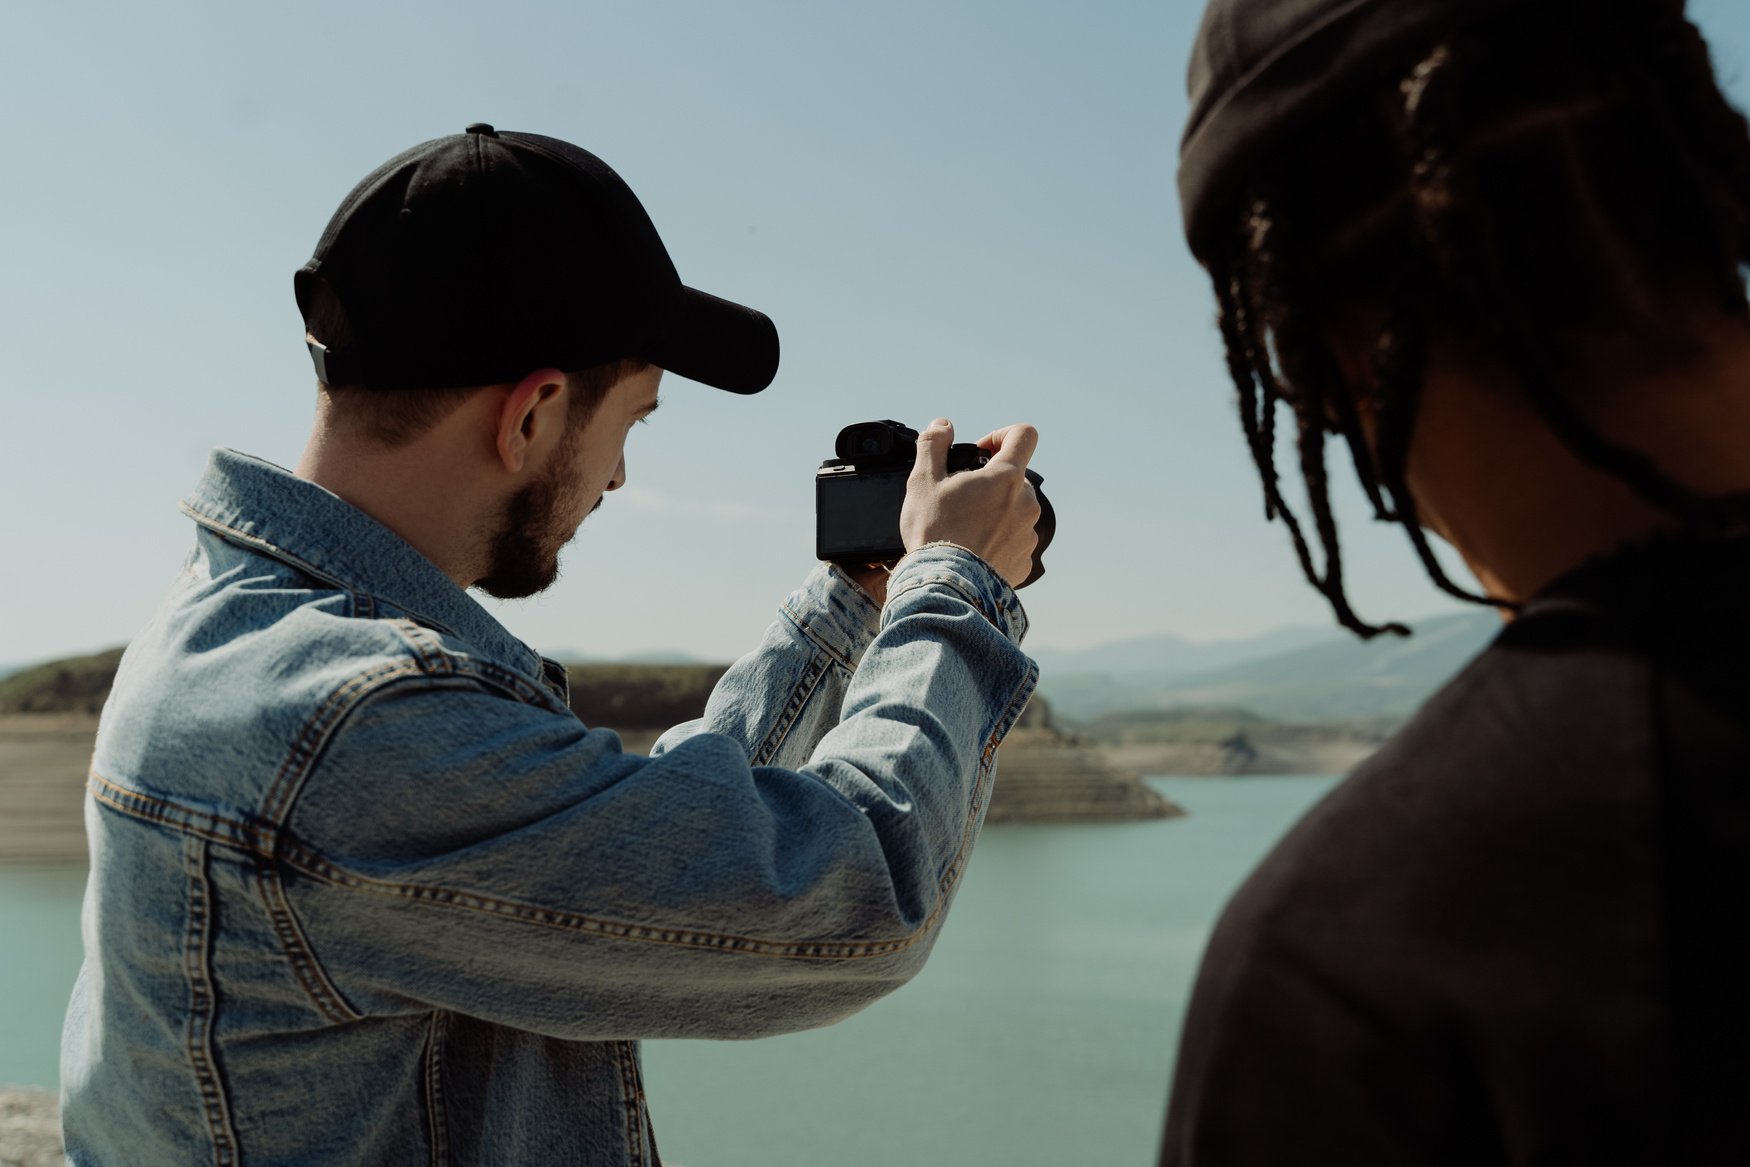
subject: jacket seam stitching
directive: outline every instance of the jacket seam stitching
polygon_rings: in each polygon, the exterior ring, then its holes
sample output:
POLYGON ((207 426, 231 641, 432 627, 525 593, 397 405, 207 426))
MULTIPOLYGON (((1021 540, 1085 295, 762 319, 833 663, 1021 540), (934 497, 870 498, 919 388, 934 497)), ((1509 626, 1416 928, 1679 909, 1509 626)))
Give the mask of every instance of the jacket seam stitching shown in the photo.
POLYGON ((848 669, 855 670, 856 664, 850 653, 843 651, 822 634, 814 629, 813 622, 794 610, 787 600, 781 610, 788 620, 797 628, 799 632, 835 661, 842 664, 848 669))
MULTIPOLYGON (((666 928, 605 919, 446 888, 394 883, 351 873, 278 829, 266 829, 187 808, 113 785, 92 770, 93 797, 125 814, 174 826, 199 837, 236 847, 240 840, 259 853, 283 859, 288 865, 329 883, 388 897, 414 900, 517 919, 564 931, 579 931, 632 942, 721 950, 789 959, 851 960, 890 955, 906 950, 931 932, 944 909, 941 901, 921 925, 903 937, 868 941, 782 941, 680 928, 666 928), (215 830, 217 825, 231 828, 230 837, 215 830), (200 820, 214 825, 203 829, 200 820)), ((1039 671, 1032 664, 986 741, 960 847, 936 886, 939 895, 955 886, 973 837, 978 808, 983 804, 996 748, 1029 699, 1039 671)), ((362 684, 374 679, 383 682, 417 674, 408 662, 400 662, 359 675, 341 689, 354 689, 349 709, 375 690, 362 684)), ((333 709, 339 691, 325 704, 319 717, 333 709)))
MULTIPOLYGON (((120 786, 93 769, 88 771, 87 785, 94 797, 108 807, 136 818, 169 826, 214 842, 272 857, 276 852, 278 837, 296 791, 335 725, 358 704, 396 681, 427 676, 414 662, 404 660, 384 664, 357 675, 337 688, 305 725, 270 789, 264 807, 270 817, 266 823, 227 816, 120 786)), ((447 674, 443 679, 459 678, 490 686, 515 698, 521 696, 514 685, 514 674, 503 678, 469 668, 447 674)))
POLYGON ((215 1167, 234 1167, 237 1161, 236 1140, 222 1086, 216 1070, 212 1044, 212 1029, 217 1000, 211 981, 210 958, 212 893, 206 870, 206 840, 185 835, 183 854, 188 913, 185 927, 183 961, 189 996, 189 1012, 184 1034, 185 1050, 194 1074, 211 1145, 215 1167))
POLYGON ((200 811, 114 784, 92 769, 88 774, 88 789, 97 801, 130 817, 160 824, 209 841, 263 855, 272 854, 274 832, 268 828, 205 811, 200 811))
MULTIPOLYGON (((470 670, 459 674, 437 643, 424 635, 425 629, 409 621, 393 620, 419 659, 388 662, 356 675, 335 689, 305 724, 264 799, 264 815, 274 824, 269 861, 278 861, 284 816, 288 816, 308 777, 335 730, 358 706, 396 681, 438 675, 446 679, 460 675, 489 684, 470 670), (435 666, 427 648, 446 658, 435 666), (422 635, 407 635, 410 627, 422 635)), ((286 901, 283 912, 269 910, 294 978, 330 1022, 343 1023, 358 1019, 300 931, 286 901)), ((277 886, 278 870, 272 875, 277 886)))
POLYGON ((343 1024, 362 1019, 362 1015, 349 1006, 325 972, 309 945, 285 895, 279 872, 272 860, 264 858, 257 866, 263 904, 294 978, 323 1017, 332 1023, 343 1024))
POLYGON ((391 680, 422 674, 417 661, 399 660, 382 664, 355 675, 335 689, 305 724, 270 786, 263 801, 263 817, 276 826, 282 825, 315 759, 325 745, 332 730, 360 700, 391 680))
POLYGON ((418 656, 422 670, 427 673, 447 675, 453 674, 456 670, 444 651, 440 642, 424 627, 415 621, 403 618, 391 618, 386 622, 398 631, 418 656))
POLYGON ((439 669, 426 668, 427 660, 423 655, 418 659, 387 662, 354 676, 336 688, 306 722, 264 798, 263 815, 276 831, 282 828, 308 775, 337 727, 363 702, 395 682, 412 678, 461 679, 487 685, 527 704, 545 704, 531 687, 527 693, 538 698, 533 702, 526 700, 521 679, 514 674, 485 662, 481 665, 459 669, 446 657, 439 669))
POLYGON ((773 727, 750 760, 756 765, 768 764, 782 746, 821 680, 833 662, 810 659, 802 676, 792 690, 790 699, 773 727))
POLYGON ((442 1010, 436 1010, 431 1015, 428 1028, 425 1074, 425 1084, 432 1167, 448 1167, 450 1159, 442 1077, 442 1049, 448 1027, 448 1014, 442 1010))
POLYGON ((313 877, 360 892, 466 910, 530 923, 562 931, 581 932, 631 942, 706 949, 791 959, 857 959, 890 955, 904 950, 918 942, 928 925, 903 937, 877 941, 800 941, 788 942, 680 928, 669 928, 611 920, 438 886, 402 884, 360 875, 340 867, 289 836, 281 846, 283 861, 313 877))
POLYGON ((1001 742, 1030 701, 1039 673, 1037 665, 1030 662, 1027 673, 1011 698, 1007 707, 992 729, 983 751, 960 847, 940 882, 937 909, 931 914, 931 924, 943 910, 946 895, 958 882, 974 840, 981 813, 989 797, 997 750, 1001 742))
POLYGON ((947 586, 972 606, 993 625, 1002 626, 998 619, 998 613, 1007 617, 1007 611, 999 607, 994 614, 985 597, 969 587, 958 577, 950 574, 932 573, 920 577, 906 580, 901 587, 888 595, 890 603, 901 596, 925 586, 936 584, 947 586))
POLYGON ((461 661, 444 650, 440 642, 430 639, 430 629, 413 622, 396 619, 389 622, 419 644, 430 646, 430 654, 421 653, 421 661, 432 666, 424 670, 426 674, 444 679, 462 678, 488 685, 526 704, 548 709, 556 713, 571 714, 568 699, 539 679, 532 682, 527 676, 494 660, 477 658, 461 661))
POLYGON ((988 781, 998 746, 1031 697, 1039 671, 1032 662, 988 736, 980 760, 980 774, 972 793, 967 821, 958 850, 937 883, 937 903, 923 923, 903 937, 872 941, 783 941, 681 928, 668 928, 611 920, 438 886, 414 885, 381 880, 348 871, 288 834, 282 838, 280 850, 283 861, 313 877, 357 891, 514 919, 563 931, 581 932, 631 942, 717 950, 787 959, 855 960, 891 955, 905 951, 930 934, 946 909, 946 895, 957 883, 974 838, 978 814, 990 785, 988 781))
POLYGON ((635 1061, 631 1055, 632 1043, 628 1041, 616 1041, 614 1045, 621 1083, 627 1147, 630 1157, 630 1167, 643 1167, 645 1161, 642 1138, 642 1126, 639 1099, 640 1089, 635 1061))
POLYGON ((450 659, 446 676, 461 677, 490 685, 524 703, 547 709, 556 713, 571 714, 568 699, 561 699, 556 691, 543 684, 531 684, 526 677, 493 661, 480 661, 458 666, 450 659))

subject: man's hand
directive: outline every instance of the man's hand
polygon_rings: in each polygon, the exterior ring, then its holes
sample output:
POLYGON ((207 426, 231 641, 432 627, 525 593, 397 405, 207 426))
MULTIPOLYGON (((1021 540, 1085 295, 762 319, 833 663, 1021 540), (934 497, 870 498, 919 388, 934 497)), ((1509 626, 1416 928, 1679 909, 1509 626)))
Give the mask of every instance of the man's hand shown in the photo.
POLYGON ((1030 575, 1040 506, 1024 472, 1037 443, 1037 429, 1026 424, 1012 425, 989 434, 977 444, 992 455, 984 467, 948 476, 946 466, 955 431, 949 421, 938 418, 918 436, 917 453, 900 516, 900 534, 908 551, 937 540, 954 543, 980 556, 1015 587, 1030 575))

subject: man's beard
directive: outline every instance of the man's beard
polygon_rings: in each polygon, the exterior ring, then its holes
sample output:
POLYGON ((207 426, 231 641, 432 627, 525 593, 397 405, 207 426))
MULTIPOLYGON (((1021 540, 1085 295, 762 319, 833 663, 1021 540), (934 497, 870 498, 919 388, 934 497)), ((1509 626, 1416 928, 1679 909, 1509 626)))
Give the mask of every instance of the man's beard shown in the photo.
POLYGON ((574 512, 578 491, 574 482, 562 480, 556 468, 571 465, 572 459, 561 452, 548 472, 519 490, 509 499, 498 531, 491 540, 487 574, 475 582, 478 588, 499 599, 517 599, 532 596, 551 586, 559 577, 559 552, 575 533, 575 529, 565 529, 563 516, 574 512))

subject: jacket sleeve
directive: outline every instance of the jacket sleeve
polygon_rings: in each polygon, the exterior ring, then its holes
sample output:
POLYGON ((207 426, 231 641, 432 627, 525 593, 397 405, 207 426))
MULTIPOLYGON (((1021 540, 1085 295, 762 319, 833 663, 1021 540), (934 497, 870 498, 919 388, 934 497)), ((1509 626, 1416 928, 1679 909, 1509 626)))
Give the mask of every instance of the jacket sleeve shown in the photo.
POLYGON ((717 733, 741 744, 752 764, 799 767, 807 761, 822 736, 837 724, 850 679, 880 627, 881 608, 838 568, 823 562, 785 601, 757 647, 734 663, 713 690, 702 717, 669 730, 652 746, 652 756, 663 754, 697 733, 717 733))
POLYGON ((365 1016, 439 1007, 565 1039, 758 1036, 832 1023, 900 985, 921 967, 960 877, 988 799, 995 749, 1030 697, 1038 673, 1016 645, 1025 621, 1012 591, 979 559, 955 548, 928 548, 896 568, 880 627, 846 689, 842 719, 796 768, 753 764, 744 740, 701 730, 651 758, 623 754, 612 732, 588 729, 568 714, 511 698, 459 670, 395 681, 362 696, 330 739, 287 820, 278 851, 286 901, 313 959, 352 1011, 365 1016))

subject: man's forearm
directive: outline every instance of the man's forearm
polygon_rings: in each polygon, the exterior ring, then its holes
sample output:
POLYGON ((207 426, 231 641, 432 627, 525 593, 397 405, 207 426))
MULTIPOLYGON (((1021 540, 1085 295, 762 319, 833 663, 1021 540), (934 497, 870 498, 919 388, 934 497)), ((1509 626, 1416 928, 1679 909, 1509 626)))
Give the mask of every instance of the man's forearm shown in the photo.
POLYGON ((800 767, 811 755, 816 745, 838 722, 843 699, 855 669, 879 629, 880 605, 839 568, 820 563, 786 600, 756 649, 736 661, 713 690, 702 718, 671 729, 653 746, 652 755, 659 754, 698 732, 723 734, 741 743, 752 764, 800 767))

